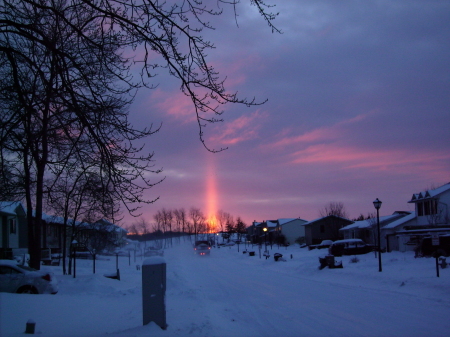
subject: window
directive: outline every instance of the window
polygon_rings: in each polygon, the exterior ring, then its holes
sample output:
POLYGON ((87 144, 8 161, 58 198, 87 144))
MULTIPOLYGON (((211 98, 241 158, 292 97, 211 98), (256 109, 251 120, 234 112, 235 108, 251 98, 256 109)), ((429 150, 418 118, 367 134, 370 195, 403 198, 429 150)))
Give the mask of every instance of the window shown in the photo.
POLYGON ((10 233, 11 234, 16 234, 17 230, 16 225, 16 220, 14 219, 9 219, 10 233))
POLYGON ((438 208, 437 205, 438 203, 436 199, 432 199, 431 201, 430 199, 430 205, 431 203, 430 208, 431 214, 436 214, 438 213, 437 208, 438 208))
POLYGON ((324 225, 320 225, 320 233, 324 233, 325 232, 325 228, 324 225))
POLYGON ((429 201, 425 201, 424 204, 424 214, 426 215, 430 215, 430 203, 429 201))
POLYGON ((418 202, 417 205, 417 212, 418 216, 422 216, 424 215, 423 212, 423 202, 418 202))

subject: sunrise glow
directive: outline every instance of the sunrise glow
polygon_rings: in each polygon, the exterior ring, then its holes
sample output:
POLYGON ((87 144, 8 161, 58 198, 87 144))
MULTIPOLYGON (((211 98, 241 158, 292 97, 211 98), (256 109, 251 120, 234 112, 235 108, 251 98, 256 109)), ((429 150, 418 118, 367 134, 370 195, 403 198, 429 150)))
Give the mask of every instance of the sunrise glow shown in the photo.
POLYGON ((207 214, 206 212, 207 221, 211 226, 211 227, 214 232, 217 224, 216 217, 218 200, 218 196, 216 176, 215 158, 213 154, 213 156, 208 156, 207 163, 208 161, 206 176, 207 180, 206 185, 206 204, 207 214))

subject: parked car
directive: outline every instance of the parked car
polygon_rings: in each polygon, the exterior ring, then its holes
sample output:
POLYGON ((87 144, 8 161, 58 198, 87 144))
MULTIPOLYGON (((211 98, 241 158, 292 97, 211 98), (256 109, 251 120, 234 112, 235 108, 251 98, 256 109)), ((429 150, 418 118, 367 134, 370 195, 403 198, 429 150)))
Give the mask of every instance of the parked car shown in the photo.
POLYGON ((210 251, 211 247, 208 241, 196 241, 194 245, 194 252, 198 255, 210 255, 210 251))
POLYGON ((145 258, 146 257, 157 256, 164 256, 164 250, 153 247, 147 247, 144 253, 145 258))
POLYGON ((320 244, 314 245, 310 245, 308 246, 308 250, 319 249, 329 248, 330 246, 333 242, 332 240, 323 240, 320 244))
POLYGON ((56 294, 58 291, 58 282, 52 273, 36 270, 25 265, 20 265, 14 260, 0 260, 0 292, 20 293, 41 294, 56 294))
POLYGON ((332 243, 328 249, 330 255, 338 256, 347 255, 356 255, 365 254, 369 252, 373 251, 374 247, 365 243, 365 242, 360 239, 345 239, 343 240, 338 240, 332 243))

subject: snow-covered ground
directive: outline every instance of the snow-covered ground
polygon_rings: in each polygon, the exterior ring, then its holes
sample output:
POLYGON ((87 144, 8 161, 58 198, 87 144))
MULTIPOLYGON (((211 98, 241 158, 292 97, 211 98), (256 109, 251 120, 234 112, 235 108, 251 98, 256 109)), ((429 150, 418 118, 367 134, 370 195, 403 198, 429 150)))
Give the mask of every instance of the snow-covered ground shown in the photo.
POLYGON ((92 274, 92 260, 77 260, 77 278, 61 274, 61 267, 42 267, 53 271, 58 278, 60 289, 58 295, 35 295, 0 293, 0 337, 23 336, 27 320, 31 319, 36 322, 36 333, 40 336, 107 336, 111 337, 172 336, 423 336, 450 336, 450 268, 440 269, 440 277, 436 276, 435 258, 414 258, 412 253, 383 253, 383 271, 378 273, 378 262, 373 253, 358 256, 359 262, 351 263, 352 256, 339 258, 343 263, 344 269, 319 269, 318 257, 326 254, 325 250, 309 250, 296 246, 270 250, 271 255, 279 251, 287 261, 275 262, 273 258, 260 258, 258 248, 254 247, 256 255, 242 254, 244 247, 213 248, 210 256, 195 256, 190 242, 182 242, 166 250, 164 258, 167 265, 166 311, 168 328, 162 331, 155 323, 142 326, 141 272, 136 268, 143 260, 125 257, 119 257, 120 281, 106 278, 102 274, 115 272, 116 257, 102 257, 96 264, 96 274, 92 274))

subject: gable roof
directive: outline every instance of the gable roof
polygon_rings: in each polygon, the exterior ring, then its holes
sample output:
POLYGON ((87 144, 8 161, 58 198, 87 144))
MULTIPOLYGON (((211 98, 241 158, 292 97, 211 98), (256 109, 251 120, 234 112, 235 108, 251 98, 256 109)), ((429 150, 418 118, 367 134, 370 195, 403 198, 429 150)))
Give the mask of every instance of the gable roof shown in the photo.
POLYGON ((411 213, 401 218, 390 223, 383 227, 385 229, 392 229, 397 227, 412 220, 416 217, 416 213, 415 212, 411 212, 411 213))
POLYGON ((347 222, 351 222, 353 221, 345 218, 333 215, 329 215, 327 216, 315 219, 301 225, 306 226, 311 225, 315 223, 316 222, 318 222, 327 218, 332 217, 342 220, 349 221, 347 222))
POLYGON ((282 226, 291 222, 298 220, 304 223, 308 221, 300 218, 286 218, 284 219, 278 219, 278 223, 281 227, 282 226))
POLYGON ((410 201, 407 202, 410 203, 414 203, 419 201, 428 199, 433 198, 445 192, 450 191, 450 183, 447 183, 435 189, 423 191, 413 194, 410 201))
MULTIPOLYGON (((380 223, 380 227, 385 228, 391 223, 410 215, 412 215, 408 212, 394 212, 392 215, 382 216, 379 217, 380 223)), ((364 220, 356 221, 353 223, 338 230, 342 231, 359 228, 357 229, 369 228, 377 224, 377 219, 375 218, 372 218, 364 220)))
POLYGON ((1 213, 5 213, 11 215, 17 215, 16 209, 20 206, 25 213, 25 210, 21 202, 19 201, 0 201, 0 211, 1 213))

